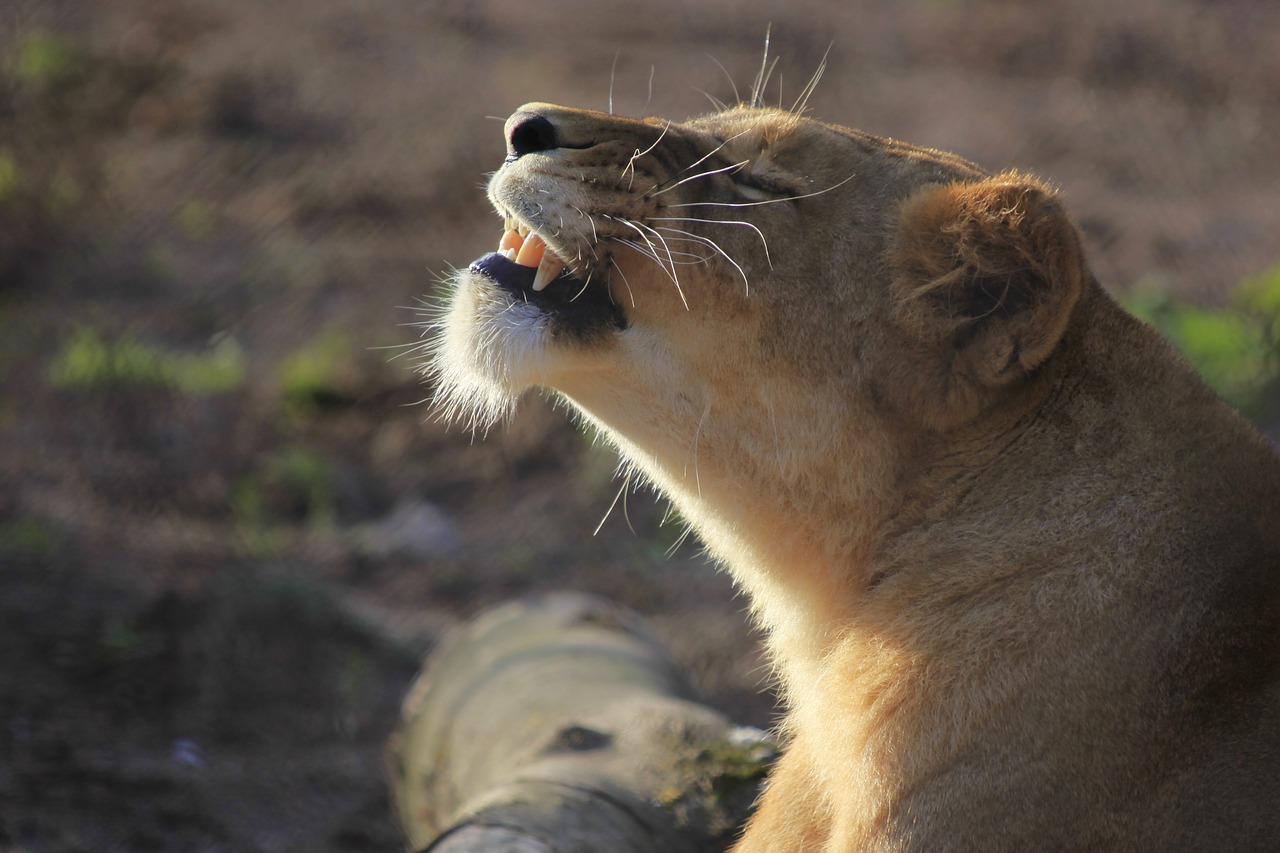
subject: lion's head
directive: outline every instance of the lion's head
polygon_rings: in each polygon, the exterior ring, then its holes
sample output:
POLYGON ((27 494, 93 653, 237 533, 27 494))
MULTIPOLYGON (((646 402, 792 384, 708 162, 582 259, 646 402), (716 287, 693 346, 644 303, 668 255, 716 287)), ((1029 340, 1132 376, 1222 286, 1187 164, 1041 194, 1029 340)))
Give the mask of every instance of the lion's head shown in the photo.
POLYGON ((507 158, 490 183, 489 196, 504 222, 499 248, 460 273, 433 364, 443 402, 455 415, 483 422, 499 417, 532 385, 555 389, 612 437, 628 460, 672 496, 716 551, 744 545, 725 528, 785 520, 794 529, 830 525, 816 502, 853 512, 884 479, 918 431, 969 424, 1030 383, 1060 337, 1087 278, 1075 230, 1046 186, 1014 174, 991 177, 959 158, 772 110, 740 107, 680 124, 653 118, 639 120, 536 103, 521 108, 506 122, 507 158))

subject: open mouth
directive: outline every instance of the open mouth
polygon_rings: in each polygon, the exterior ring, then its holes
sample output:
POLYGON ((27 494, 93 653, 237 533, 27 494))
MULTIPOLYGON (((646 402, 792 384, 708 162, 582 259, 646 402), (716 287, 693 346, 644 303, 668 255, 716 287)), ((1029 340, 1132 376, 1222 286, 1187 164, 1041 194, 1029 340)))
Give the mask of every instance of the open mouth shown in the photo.
POLYGON ((579 278, 572 266, 549 247, 542 235, 509 218, 497 251, 485 255, 470 264, 471 270, 485 276, 509 294, 544 311, 555 323, 554 330, 578 334, 587 334, 608 326, 622 331, 627 325, 625 315, 611 297, 605 280, 593 281, 594 273, 588 273, 586 280, 579 278))

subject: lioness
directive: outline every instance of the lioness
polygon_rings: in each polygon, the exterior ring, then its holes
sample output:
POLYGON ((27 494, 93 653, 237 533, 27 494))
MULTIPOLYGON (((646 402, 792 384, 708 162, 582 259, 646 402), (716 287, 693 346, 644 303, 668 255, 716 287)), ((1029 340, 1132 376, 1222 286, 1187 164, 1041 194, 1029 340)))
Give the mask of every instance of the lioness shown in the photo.
POLYGON ((1077 231, 1051 187, 1023 173, 989 174, 960 158, 773 110, 739 107, 679 124, 531 103, 506 121, 507 156, 488 191, 506 226, 498 250, 459 272, 431 363, 442 403, 454 416, 485 424, 506 415, 527 387, 550 387, 613 441, 625 461, 667 495, 749 596, 767 639, 787 705, 788 746, 737 851, 968 850, 1280 850, 1280 463, 1272 447, 1219 399, 1155 333, 1120 309, 1091 276, 1077 231))

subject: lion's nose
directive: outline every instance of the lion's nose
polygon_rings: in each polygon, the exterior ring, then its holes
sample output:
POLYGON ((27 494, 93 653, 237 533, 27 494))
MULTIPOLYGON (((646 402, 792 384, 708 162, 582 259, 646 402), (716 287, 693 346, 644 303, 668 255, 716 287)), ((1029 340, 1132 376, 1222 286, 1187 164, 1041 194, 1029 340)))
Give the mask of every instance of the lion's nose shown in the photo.
POLYGON ((560 146, 556 125, 543 114, 516 113, 508 123, 506 128, 508 160, 517 159, 527 154, 552 150, 560 146))

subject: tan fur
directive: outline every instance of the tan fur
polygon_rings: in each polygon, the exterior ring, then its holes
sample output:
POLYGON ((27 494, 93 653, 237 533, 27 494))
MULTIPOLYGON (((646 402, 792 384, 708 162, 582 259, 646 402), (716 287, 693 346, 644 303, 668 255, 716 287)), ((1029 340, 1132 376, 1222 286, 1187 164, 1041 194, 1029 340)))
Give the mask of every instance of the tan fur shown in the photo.
POLYGON ((787 703, 790 743, 738 851, 963 850, 1280 850, 1280 465, 1272 448, 1220 401, 1154 333, 1121 311, 1091 278, 1076 231, 1052 188, 1016 172, 992 176, 957 158, 783 113, 741 108, 675 125, 531 103, 509 120, 507 134, 521 134, 536 115, 555 128, 554 144, 509 158, 489 187, 496 207, 541 232, 591 287, 609 287, 628 328, 576 338, 555 333, 538 311, 472 271, 459 274, 434 365, 445 405, 480 424, 502 415, 526 387, 551 387, 612 439, 627 462, 669 496, 748 595, 766 634, 787 703))

